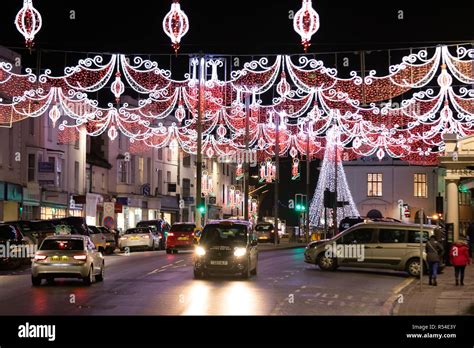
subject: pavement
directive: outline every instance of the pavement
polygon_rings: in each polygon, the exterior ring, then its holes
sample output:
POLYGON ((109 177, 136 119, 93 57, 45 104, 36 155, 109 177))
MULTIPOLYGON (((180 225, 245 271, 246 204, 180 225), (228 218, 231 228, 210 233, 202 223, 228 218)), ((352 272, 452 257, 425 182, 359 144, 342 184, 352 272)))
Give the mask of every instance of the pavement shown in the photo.
POLYGON ((381 270, 369 270, 341 268, 334 272, 323 272, 317 266, 304 263, 304 248, 282 243, 278 250, 268 250, 259 254, 258 274, 245 281, 234 277, 217 277, 195 280, 193 276, 193 252, 181 252, 177 254, 167 254, 163 251, 132 252, 128 255, 122 253, 106 256, 105 281, 86 286, 76 279, 57 279, 53 285, 44 283, 39 287, 31 287, 31 271, 28 266, 14 271, 0 271, 0 315, 193 315, 383 315, 387 315, 387 304, 398 290, 410 279, 405 273, 381 270))
POLYGON ((428 277, 424 276, 422 289, 420 292, 420 283, 419 279, 414 280, 409 286, 399 292, 403 297, 398 296, 393 308, 393 315, 474 315, 474 265, 470 265, 466 267, 464 286, 455 286, 454 267, 446 267, 441 275, 439 274, 437 280, 438 286, 428 286, 428 277))

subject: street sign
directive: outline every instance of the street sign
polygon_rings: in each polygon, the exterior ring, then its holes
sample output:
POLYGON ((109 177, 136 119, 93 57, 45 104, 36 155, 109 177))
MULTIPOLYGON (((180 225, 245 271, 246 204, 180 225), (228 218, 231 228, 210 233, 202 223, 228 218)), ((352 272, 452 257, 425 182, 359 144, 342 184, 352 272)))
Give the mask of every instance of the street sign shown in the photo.
POLYGON ((103 204, 104 212, 104 216, 114 216, 115 212, 115 203, 111 202, 104 202, 103 204))
POLYGON ((108 228, 113 228, 115 226, 115 222, 113 217, 109 216, 105 216, 103 221, 103 225, 108 228))

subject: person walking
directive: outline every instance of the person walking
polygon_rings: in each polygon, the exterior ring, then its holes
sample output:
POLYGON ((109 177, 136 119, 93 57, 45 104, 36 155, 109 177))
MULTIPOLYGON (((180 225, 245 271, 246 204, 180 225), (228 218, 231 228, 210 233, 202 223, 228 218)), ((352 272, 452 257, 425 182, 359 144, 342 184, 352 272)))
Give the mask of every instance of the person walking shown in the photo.
POLYGON ((429 285, 437 286, 437 277, 439 265, 441 261, 442 255, 444 250, 440 242, 439 243, 434 235, 432 235, 426 244, 425 248, 426 250, 427 258, 429 273, 429 285))
POLYGON ((468 241, 469 255, 472 259, 473 254, 474 242, 474 223, 471 222, 469 225, 467 232, 468 241))
POLYGON ((463 239, 461 239, 452 245, 450 252, 450 263, 454 266, 455 270, 455 282, 457 287, 460 284, 462 287, 464 284, 464 279, 465 269, 467 265, 471 263, 468 247, 466 241, 463 239))

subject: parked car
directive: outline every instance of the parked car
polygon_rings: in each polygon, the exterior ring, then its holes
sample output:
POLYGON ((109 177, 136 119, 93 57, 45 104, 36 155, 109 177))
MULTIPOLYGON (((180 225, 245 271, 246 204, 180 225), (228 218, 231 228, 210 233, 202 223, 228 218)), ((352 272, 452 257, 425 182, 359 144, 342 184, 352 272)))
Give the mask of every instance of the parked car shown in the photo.
POLYGON ((278 238, 278 234, 276 234, 274 229, 274 225, 270 223, 258 223, 255 227, 256 235, 257 233, 258 242, 261 243, 266 242, 275 243, 275 238, 277 238, 277 243, 279 244, 280 243, 280 239, 278 238))
POLYGON ((97 227, 105 237, 106 239, 106 244, 105 253, 108 254, 112 254, 115 250, 117 245, 116 240, 117 240, 115 232, 103 226, 99 226, 101 227, 97 227))
POLYGON ((159 220, 153 220, 141 221, 137 223, 136 227, 154 227, 161 237, 159 248, 161 250, 165 249, 166 245, 166 241, 167 235, 171 228, 171 227, 166 221, 162 219, 157 219, 159 220))
POLYGON ((167 254, 178 253, 178 250, 189 250, 194 248, 194 237, 195 239, 194 233, 196 226, 194 223, 175 223, 173 225, 168 233, 166 241, 166 250, 167 254))
POLYGON ((90 231, 87 226, 85 218, 81 217, 67 217, 49 220, 48 221, 52 223, 55 227, 55 234, 57 235, 63 233, 67 234, 80 235, 90 236, 90 231))
POLYGON ((101 252, 105 253, 105 252, 107 245, 106 237, 98 227, 94 226, 88 226, 89 232, 89 236, 99 252, 101 252))
MULTIPOLYGON (((353 226, 337 235, 331 239, 311 242, 305 249, 305 262, 318 265, 321 270, 331 271, 344 266, 352 267, 389 269, 408 272, 412 276, 419 276, 421 267, 420 258, 420 225, 394 222, 386 222, 366 221, 353 226)), ((445 237, 443 231, 438 226, 423 225, 423 242, 427 241, 429 237, 433 235, 441 242, 445 237)), ((424 269, 427 270, 425 254, 423 260, 424 269)))
POLYGON ((13 224, 0 224, 0 265, 8 269, 16 269, 26 260, 22 257, 17 257, 23 255, 17 253, 18 250, 26 245, 26 243, 23 239, 18 229, 14 225, 13 224))
POLYGON ((257 274, 258 256, 257 237, 253 230, 252 226, 248 221, 230 220, 221 220, 208 223, 203 230, 199 243, 195 250, 194 267, 194 278, 202 278, 214 274, 238 274, 245 279, 257 274))
POLYGON ((51 236, 55 234, 55 228, 53 224, 49 221, 44 220, 32 221, 14 221, 7 223, 13 225, 20 230, 24 240, 30 244, 39 246, 46 237, 51 236))
POLYGON ((89 237, 80 235, 48 236, 42 243, 32 263, 32 282, 33 286, 37 286, 41 285, 42 279, 46 279, 50 283, 54 282, 54 278, 75 278, 82 279, 85 285, 90 285, 94 280, 99 281, 104 281, 105 263, 103 256, 96 248, 89 237))
POLYGON ((136 249, 142 249, 155 250, 155 248, 158 248, 160 241, 159 234, 153 231, 152 227, 139 227, 135 228, 131 228, 126 230, 124 234, 120 237, 119 242, 119 247, 122 252, 125 248, 129 248, 129 250, 136 249))

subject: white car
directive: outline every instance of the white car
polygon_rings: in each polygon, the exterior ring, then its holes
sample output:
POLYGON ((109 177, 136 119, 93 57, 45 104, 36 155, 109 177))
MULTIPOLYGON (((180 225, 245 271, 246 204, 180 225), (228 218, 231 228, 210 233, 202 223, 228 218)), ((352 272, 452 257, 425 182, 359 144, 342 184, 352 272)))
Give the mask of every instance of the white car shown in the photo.
POLYGON ((128 247, 128 250, 135 249, 143 249, 154 250, 158 248, 160 243, 160 239, 158 233, 154 233, 154 231, 149 227, 139 227, 135 228, 127 229, 124 234, 120 237, 119 242, 119 247, 121 251, 125 251, 128 247))

